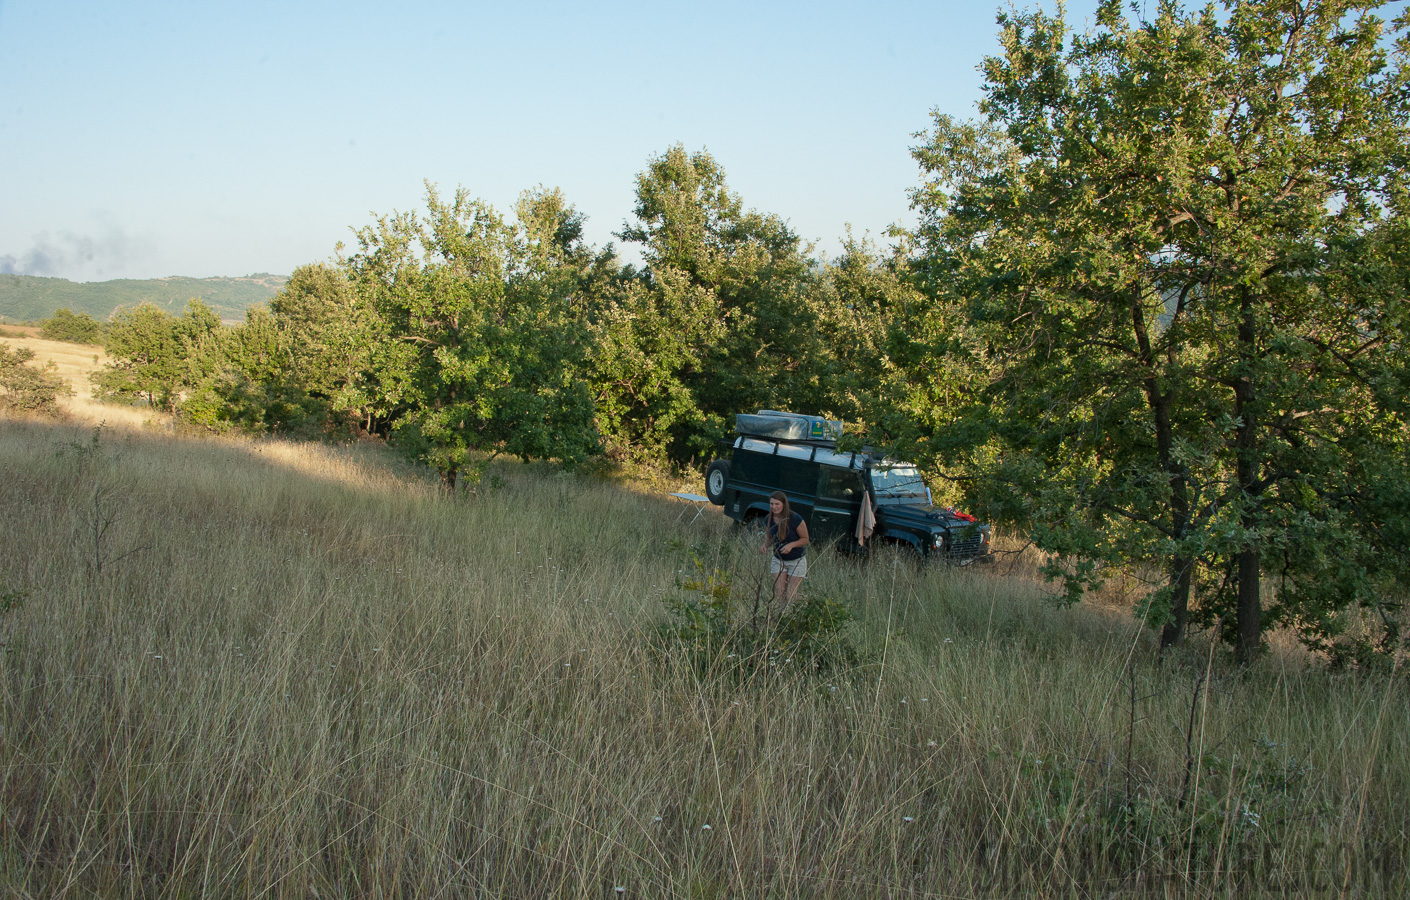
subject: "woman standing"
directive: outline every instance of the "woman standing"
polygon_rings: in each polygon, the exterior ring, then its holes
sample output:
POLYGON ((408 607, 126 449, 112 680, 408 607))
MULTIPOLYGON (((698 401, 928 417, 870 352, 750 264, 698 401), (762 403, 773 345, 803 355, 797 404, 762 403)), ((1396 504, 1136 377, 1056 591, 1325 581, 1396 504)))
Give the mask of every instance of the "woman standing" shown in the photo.
POLYGON ((765 540, 760 552, 767 553, 772 548, 773 552, 770 571, 774 579, 774 597, 787 603, 792 600, 797 594, 807 570, 806 549, 809 543, 807 525, 799 514, 792 512, 786 495, 781 491, 775 491, 770 497, 765 540))

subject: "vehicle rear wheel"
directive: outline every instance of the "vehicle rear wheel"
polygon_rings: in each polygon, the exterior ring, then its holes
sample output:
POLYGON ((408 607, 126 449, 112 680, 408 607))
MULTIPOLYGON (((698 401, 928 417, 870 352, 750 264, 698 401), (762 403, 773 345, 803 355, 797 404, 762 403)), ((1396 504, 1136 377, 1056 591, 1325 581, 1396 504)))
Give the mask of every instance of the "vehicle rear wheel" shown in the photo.
POLYGON ((715 460, 708 466, 705 478, 706 486, 706 495, 711 503, 718 506, 723 506, 725 501, 724 492, 730 470, 730 463, 726 460, 715 460))

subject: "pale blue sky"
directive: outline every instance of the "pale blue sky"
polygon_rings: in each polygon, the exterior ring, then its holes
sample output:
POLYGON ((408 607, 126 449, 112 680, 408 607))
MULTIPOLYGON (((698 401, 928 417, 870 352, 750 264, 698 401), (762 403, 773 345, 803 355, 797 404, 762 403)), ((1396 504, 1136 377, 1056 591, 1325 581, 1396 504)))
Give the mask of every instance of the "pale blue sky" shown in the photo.
MULTIPOLYGON (((298 265, 331 257, 335 244, 378 213, 420 208, 427 178, 449 191, 460 184, 507 214, 521 189, 558 186, 588 219, 588 240, 602 246, 632 213, 634 176, 674 142, 713 153, 746 206, 779 215, 823 253, 835 254, 846 226, 878 236, 891 222, 911 222, 906 192, 918 179, 909 150, 933 109, 968 117, 981 93, 977 64, 996 49, 995 2, 737 3, 687 5, 620 2, 589 4, 249 2, 213 5, 145 0, 123 3, 62 0, 0 0, 0 270, 85 280, 289 272, 298 265)), ((1069 19, 1080 26, 1091 18, 1094 0, 1069 5, 1069 19)))

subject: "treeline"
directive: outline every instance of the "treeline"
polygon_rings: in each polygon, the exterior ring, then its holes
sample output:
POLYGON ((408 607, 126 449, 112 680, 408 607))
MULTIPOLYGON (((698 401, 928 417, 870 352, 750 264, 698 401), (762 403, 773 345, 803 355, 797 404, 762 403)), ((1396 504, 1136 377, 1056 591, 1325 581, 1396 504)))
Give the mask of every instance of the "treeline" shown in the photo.
POLYGON ((907 282, 904 260, 853 240, 840 261, 817 260, 781 218, 746 209, 711 155, 675 147, 653 160, 638 179, 635 216, 619 236, 640 248, 642 267, 621 263, 612 247, 594 248, 582 240, 584 217, 555 189, 523 193, 510 218, 462 190, 447 198, 428 185, 425 211, 387 215, 362 229, 336 262, 299 268, 267 307, 253 307, 240 327, 226 327, 198 300, 177 318, 147 304, 118 312, 106 328, 110 364, 94 381, 107 397, 139 397, 205 427, 318 434, 358 431, 389 438, 438 470, 451 487, 471 462, 493 452, 573 463, 602 452, 616 459, 688 460, 705 455, 732 426, 734 412, 765 406, 821 410, 861 423, 887 369, 887 339, 904 340, 895 307, 922 300, 907 282))
POLYGON ((938 115, 914 152, 925 179, 912 195, 921 225, 885 251, 852 239, 838 260, 817 259, 778 216, 746 209, 711 156, 672 147, 638 176, 634 217, 617 236, 641 250, 640 269, 582 241, 582 216, 555 190, 526 192, 509 219, 461 191, 447 199, 428 187, 426 211, 380 217, 334 265, 306 267, 238 329, 222 329, 199 304, 162 326, 163 357, 119 343, 156 314, 133 309, 113 324, 106 391, 146 396, 209 426, 315 431, 357 428, 389 437, 438 469, 448 485, 483 452, 577 461, 599 451, 618 458, 700 459, 738 411, 773 406, 848 419, 871 440, 940 473, 981 515, 1031 536, 1072 600, 1116 569, 1154 579, 1143 613, 1175 645, 1192 625, 1211 629, 1251 660, 1270 624, 1286 625, 1337 662, 1379 665, 1403 648, 1400 620, 1410 569, 1410 440, 1406 420, 1409 235, 1405 223, 1410 124, 1406 22, 1378 18, 1379 2, 1273 0, 1193 13, 1163 2, 1151 20, 1129 18, 1117 2, 1103 3, 1091 33, 1072 34, 1061 17, 1032 12, 1001 16, 1003 53, 985 62, 986 94, 976 122, 938 115), (141 381, 141 367, 171 357, 161 383, 141 381))

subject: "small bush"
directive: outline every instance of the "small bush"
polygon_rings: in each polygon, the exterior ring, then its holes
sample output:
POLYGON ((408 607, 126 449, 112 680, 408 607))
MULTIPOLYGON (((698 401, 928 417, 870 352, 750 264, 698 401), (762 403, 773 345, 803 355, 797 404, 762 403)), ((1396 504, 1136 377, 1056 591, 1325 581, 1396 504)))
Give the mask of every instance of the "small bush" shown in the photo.
POLYGON ((28 592, 20 591, 0 591, 0 615, 8 612, 22 608, 28 596, 28 592))
POLYGON ((60 411, 58 399, 72 394, 72 390, 58 373, 52 361, 40 369, 26 364, 34 358, 34 351, 28 348, 11 350, 8 344, 0 343, 0 411, 38 413, 56 416, 60 411))
POLYGON ((685 650, 698 672, 743 672, 750 675, 767 670, 822 672, 857 663, 861 655, 844 632, 855 617, 848 604, 831 597, 803 595, 779 609, 764 584, 757 585, 752 597, 736 593, 734 573, 718 569, 707 571, 704 562, 692 552, 693 574, 677 581, 677 593, 664 600, 674 620, 662 629, 663 637, 685 650))
POLYGON ((58 308, 50 319, 41 320, 40 335, 49 340, 95 345, 103 343, 103 330, 101 324, 86 313, 75 313, 66 308, 58 308))

